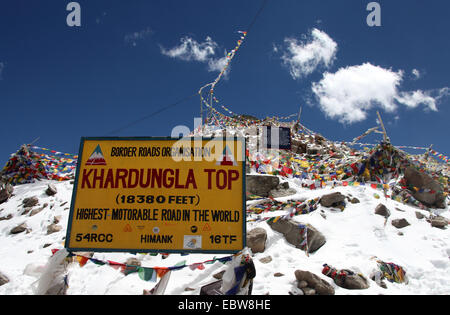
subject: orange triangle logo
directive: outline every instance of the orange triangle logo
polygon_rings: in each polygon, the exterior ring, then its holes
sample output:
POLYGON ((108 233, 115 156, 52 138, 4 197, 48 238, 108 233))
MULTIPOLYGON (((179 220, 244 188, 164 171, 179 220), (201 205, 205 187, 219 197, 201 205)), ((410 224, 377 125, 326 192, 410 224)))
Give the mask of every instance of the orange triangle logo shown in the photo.
POLYGON ((203 229, 201 230, 206 231, 211 231, 211 228, 209 224, 207 222, 203 227, 203 229))
POLYGON ((99 143, 89 158, 86 162, 85 165, 106 165, 106 162, 101 149, 99 143))
POLYGON ((123 231, 126 232, 132 232, 132 229, 130 225, 128 224, 124 227, 123 231))

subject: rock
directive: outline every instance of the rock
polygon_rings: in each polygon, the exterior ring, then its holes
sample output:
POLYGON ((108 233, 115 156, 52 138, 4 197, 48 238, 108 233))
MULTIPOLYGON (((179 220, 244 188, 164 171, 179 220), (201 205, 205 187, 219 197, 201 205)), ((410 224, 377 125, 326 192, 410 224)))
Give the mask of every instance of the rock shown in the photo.
POLYGON ((53 220, 54 225, 55 224, 58 224, 61 220, 62 216, 61 218, 61 215, 57 215, 59 216, 55 216, 53 220))
POLYGON ((276 277, 280 277, 284 276, 284 274, 279 272, 276 272, 276 274, 275 272, 273 276, 276 277))
POLYGON ((291 139, 291 151, 297 154, 301 154, 306 153, 307 145, 299 140, 293 139, 291 139))
POLYGON ((278 186, 280 181, 278 177, 270 175, 246 175, 246 191, 250 194, 252 194, 263 197, 268 197, 270 191, 276 189, 278 186))
POLYGON ((316 292, 313 288, 307 287, 300 289, 303 291, 304 295, 315 295, 316 293, 316 292))
POLYGON ((267 237, 267 233, 265 229, 258 227, 253 229, 247 233, 247 238, 246 243, 248 248, 249 247, 252 251, 252 253, 257 253, 264 252, 265 248, 265 245, 267 237))
MULTIPOLYGON (((335 282, 337 285, 346 289, 353 290, 357 290, 366 289, 370 287, 368 280, 363 276, 359 274, 347 274, 347 276, 342 280, 343 279, 337 280, 340 278, 336 277, 335 282)), ((347 272, 349 271, 347 270, 343 270, 347 272)))
POLYGON ((269 192, 269 196, 276 198, 290 196, 296 194, 297 192, 296 190, 292 188, 287 188, 289 189, 276 189, 272 190, 269 192))
POLYGON ((353 198, 349 201, 353 204, 355 204, 360 203, 359 199, 358 199, 355 197, 353 198))
POLYGON ((408 221, 406 219, 402 218, 400 219, 398 219, 392 220, 391 224, 395 227, 401 229, 399 228, 403 228, 410 225, 408 221))
POLYGON ((273 197, 274 198, 284 197, 296 194, 297 192, 296 190, 289 187, 289 183, 288 182, 284 182, 280 184, 279 184, 276 189, 273 189, 269 191, 269 196, 273 197))
POLYGON ((1 286, 9 282, 10 281, 8 277, 7 277, 3 274, 0 272, 0 286, 1 286))
POLYGON ((261 263, 267 264, 271 262, 272 261, 272 257, 271 256, 268 256, 264 257, 260 259, 259 259, 261 263))
POLYGON ((8 214, 7 216, 1 217, 0 216, 0 221, 6 220, 10 220, 12 218, 12 214, 8 214))
MULTIPOLYGON (((305 249, 300 247, 303 240, 303 236, 302 229, 299 225, 301 224, 292 220, 280 219, 274 223, 273 221, 267 221, 268 225, 274 230, 283 234, 287 242, 303 250, 305 249)), ((316 251, 326 243, 326 239, 324 235, 311 225, 307 224, 307 238, 308 250, 311 254, 316 251)))
POLYGON ((47 235, 57 232, 58 232, 62 230, 62 227, 59 225, 53 223, 51 224, 47 227, 47 235))
POLYGON ((309 146, 306 150, 306 154, 311 155, 321 155, 323 154, 323 150, 322 147, 318 146, 309 146))
POLYGON ((38 208, 35 209, 31 211, 30 216, 30 217, 35 215, 42 211, 42 210, 48 206, 48 205, 46 202, 42 207, 38 208))
POLYGON ((22 232, 27 231, 28 228, 26 224, 27 223, 23 223, 19 225, 14 228, 9 232, 12 234, 17 234, 22 232))
POLYGON ((421 213, 422 212, 417 211, 415 213, 417 219, 422 219, 426 217, 421 213))
POLYGON ((54 196, 57 192, 57 190, 55 186, 53 185, 55 184, 48 184, 48 187, 45 192, 48 196, 54 196))
POLYGON ((224 272, 225 274, 225 270, 221 271, 213 275, 214 278, 218 280, 221 280, 223 277, 224 272))
POLYGON ((5 202, 12 196, 13 188, 14 187, 9 184, 2 184, 0 190, 0 204, 5 202))
POLYGON ((428 174, 419 171, 414 167, 410 166, 405 169, 404 176, 406 182, 406 186, 411 186, 416 187, 420 190, 416 191, 412 190, 412 196, 416 199, 421 202, 425 205, 431 207, 441 208, 445 208, 445 197, 443 193, 444 190, 441 184, 437 181, 431 178, 428 174), (433 190, 435 193, 427 192, 418 192, 422 189, 429 190, 433 190))
POLYGON ((278 189, 289 189, 290 187, 288 182, 285 182, 281 183, 278 187, 278 189))
POLYGON ((383 216, 386 218, 390 216, 390 212, 386 207, 386 206, 382 204, 378 204, 378 205, 375 209, 375 214, 383 216))
POLYGON ((22 211, 21 215, 25 215, 29 213, 32 209, 32 207, 25 207, 23 213, 22 211))
POLYGON ((370 279, 374 281, 377 285, 384 289, 387 289, 387 287, 386 283, 382 280, 384 277, 382 272, 378 270, 379 271, 375 271, 370 275, 370 279))
POLYGON ((297 287, 300 289, 306 288, 308 286, 308 282, 307 282, 304 280, 300 281, 298 281, 297 287))
POLYGON ((308 287, 313 288, 317 294, 322 295, 334 295, 335 293, 333 286, 326 281, 322 279, 318 276, 308 271, 298 270, 295 271, 295 276, 297 280, 300 284, 301 281, 306 281, 308 285, 308 287))
POLYGON ((331 278, 332 278, 336 285, 343 288, 351 290, 361 289, 365 289, 369 288, 369 283, 367 279, 361 274, 356 273, 351 270, 346 269, 338 270, 336 268, 329 266, 325 263, 322 273, 331 278))
POLYGON ((326 194, 328 195, 323 195, 320 200, 320 204, 325 207, 336 207, 340 205, 344 202, 345 202, 345 196, 343 195, 339 192, 334 192, 336 193, 326 194))
POLYGON ((441 216, 438 216, 431 218, 430 221, 432 227, 441 228, 445 228, 448 224, 448 223, 447 219, 441 216))
POLYGON ((22 203, 24 208, 32 207, 38 204, 39 201, 37 197, 36 196, 32 196, 34 197, 25 198, 22 203))

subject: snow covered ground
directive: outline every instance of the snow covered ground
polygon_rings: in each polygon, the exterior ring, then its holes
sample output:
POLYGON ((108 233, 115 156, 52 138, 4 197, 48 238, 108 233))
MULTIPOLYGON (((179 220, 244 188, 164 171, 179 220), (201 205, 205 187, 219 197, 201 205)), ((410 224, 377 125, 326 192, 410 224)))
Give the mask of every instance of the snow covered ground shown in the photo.
MULTIPOLYGON (((313 190, 301 188, 297 179, 288 179, 290 187, 297 189, 297 195, 281 198, 277 200, 313 198, 335 191, 358 198, 361 202, 356 204, 348 203, 344 211, 320 206, 311 214, 295 216, 294 220, 312 225, 325 235, 327 242, 321 249, 307 257, 305 252, 290 245, 281 234, 274 231, 264 222, 248 222, 247 231, 262 226, 267 232, 266 251, 253 255, 256 271, 253 288, 253 295, 285 295, 298 292, 294 271, 298 269, 311 271, 333 285, 337 295, 360 294, 450 294, 450 229, 433 228, 425 219, 417 219, 414 212, 418 211, 428 216, 428 212, 382 197, 378 200, 374 194, 383 195, 380 191, 367 187, 342 187, 313 190), (387 289, 383 289, 370 279, 370 288, 365 290, 349 290, 337 287, 331 279, 321 274, 322 265, 326 263, 340 269, 345 268, 360 272, 368 278, 371 272, 377 267, 374 256, 386 262, 394 262, 406 270, 409 281, 408 285, 387 282, 387 289), (381 202, 392 212, 386 224, 384 217, 374 214, 374 209, 381 202), (391 225, 391 220, 404 217, 411 225, 399 230, 391 225), (267 264, 259 260, 271 255, 272 260, 267 264), (276 278, 274 273, 283 273, 276 278)), ((0 295, 28 295, 34 293, 33 286, 39 278, 40 272, 52 254, 51 249, 62 249, 67 225, 73 185, 69 181, 53 183, 59 192, 51 197, 44 194, 49 181, 40 181, 33 184, 27 184, 14 187, 14 196, 0 206, 0 218, 12 214, 12 219, 0 221, 0 272, 11 280, 0 287, 0 295), (39 197, 39 204, 34 208, 48 204, 43 210, 34 216, 22 215, 23 209, 22 202, 25 197, 39 197), (61 216, 62 231, 47 235, 47 226, 53 222, 55 216, 61 216), (24 222, 32 230, 28 233, 10 234, 11 229, 24 222)), ((102 294, 141 295, 144 289, 151 289, 156 283, 141 280, 136 272, 127 276, 108 265, 100 266, 89 261, 83 268, 76 263, 70 264, 68 269, 69 283, 68 294, 84 295, 93 294, 102 294)), ((219 261, 205 266, 204 270, 181 269, 173 272, 167 287, 166 294, 198 295, 201 287, 216 280, 211 276, 227 267, 219 261)), ((161 255, 118 253, 95 253, 94 258, 124 263, 130 257, 138 258, 144 267, 173 266, 184 260, 189 264, 212 259, 214 254, 192 254, 185 256, 174 254, 163 260, 161 255)), ((449 212, 446 208, 435 213, 450 219, 449 212)), ((286 211, 276 211, 266 215, 280 215, 286 211)))

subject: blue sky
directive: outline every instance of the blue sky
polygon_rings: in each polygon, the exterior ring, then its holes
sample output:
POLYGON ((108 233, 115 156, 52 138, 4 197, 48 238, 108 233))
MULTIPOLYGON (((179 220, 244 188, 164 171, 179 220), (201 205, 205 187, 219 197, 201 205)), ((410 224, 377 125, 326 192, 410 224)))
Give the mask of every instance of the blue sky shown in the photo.
MULTIPOLYGON (((200 99, 192 97, 153 116, 149 115, 197 92, 199 88, 217 77, 224 54, 234 48, 240 35, 237 31, 246 31, 263 2, 258 0, 236 1, 171 0, 151 1, 78 1, 81 8, 81 27, 69 27, 66 23, 68 1, 38 1, 10 0, 0 2, 0 83, 1 133, 0 162, 2 166, 19 146, 40 137, 35 145, 69 153, 77 153, 81 136, 168 136, 176 125, 193 126, 193 118, 199 116, 200 99), (148 118, 131 125, 142 117, 148 118)), ((239 114, 249 114, 262 118, 272 115, 285 116, 296 112, 303 105, 302 120, 304 125, 332 140, 350 141, 376 125, 376 110, 380 111, 392 142, 396 145, 426 146, 433 144, 434 150, 450 155, 449 131, 450 103, 449 57, 450 3, 440 0, 377 1, 381 7, 381 27, 369 27, 366 22, 368 0, 333 0, 268 0, 231 63, 228 73, 215 87, 215 95, 226 107, 239 114)), ((374 134, 363 141, 374 142, 381 138, 374 134)))

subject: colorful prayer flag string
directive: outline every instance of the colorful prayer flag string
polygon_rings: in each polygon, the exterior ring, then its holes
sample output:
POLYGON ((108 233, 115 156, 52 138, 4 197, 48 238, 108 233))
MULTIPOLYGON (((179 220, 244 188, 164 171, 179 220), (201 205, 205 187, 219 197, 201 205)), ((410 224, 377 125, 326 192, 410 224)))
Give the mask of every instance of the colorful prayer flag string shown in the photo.
MULTIPOLYGON (((193 270, 205 270, 205 264, 212 264, 216 262, 220 262, 224 264, 231 260, 235 256, 240 253, 234 255, 218 258, 214 257, 213 259, 203 261, 190 264, 186 264, 185 260, 180 262, 173 266, 167 267, 146 267, 121 263, 109 260, 102 260, 74 253, 70 253, 68 257, 75 257, 81 268, 89 261, 97 265, 107 265, 111 267, 116 269, 120 269, 123 274, 128 275, 133 273, 137 273, 140 279, 153 282, 165 275, 169 271, 173 271, 183 269, 187 267, 193 270)), ((59 249, 53 249, 51 254, 55 254, 59 249)))

